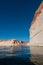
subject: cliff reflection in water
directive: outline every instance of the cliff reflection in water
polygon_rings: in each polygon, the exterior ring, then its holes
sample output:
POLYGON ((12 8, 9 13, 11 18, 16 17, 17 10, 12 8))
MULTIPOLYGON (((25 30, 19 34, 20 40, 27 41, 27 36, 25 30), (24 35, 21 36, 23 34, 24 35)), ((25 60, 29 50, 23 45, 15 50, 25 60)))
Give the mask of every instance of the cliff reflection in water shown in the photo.
POLYGON ((8 64, 13 65, 26 65, 27 64, 28 65, 28 63, 31 64, 30 57, 31 57, 30 52, 30 47, 28 46, 17 46, 15 47, 7 47, 9 48, 4 47, 0 47, 0 65, 10 65, 8 64))
POLYGON ((1 57, 4 58, 2 57, 14 56, 19 56, 20 57, 21 55, 23 58, 26 54, 26 56, 31 53, 30 52, 29 46, 16 46, 14 47, 1 47, 0 50, 0 59, 1 57))

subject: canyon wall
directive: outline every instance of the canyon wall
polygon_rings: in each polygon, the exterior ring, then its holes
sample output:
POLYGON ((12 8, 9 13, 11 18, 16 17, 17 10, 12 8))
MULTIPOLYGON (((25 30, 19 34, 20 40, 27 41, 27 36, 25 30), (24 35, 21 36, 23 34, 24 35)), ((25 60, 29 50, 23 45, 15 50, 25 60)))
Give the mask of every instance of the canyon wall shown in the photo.
POLYGON ((31 24, 30 31, 30 42, 31 44, 29 45, 38 46, 43 46, 43 2, 42 2, 39 7, 35 13, 33 20, 31 24))

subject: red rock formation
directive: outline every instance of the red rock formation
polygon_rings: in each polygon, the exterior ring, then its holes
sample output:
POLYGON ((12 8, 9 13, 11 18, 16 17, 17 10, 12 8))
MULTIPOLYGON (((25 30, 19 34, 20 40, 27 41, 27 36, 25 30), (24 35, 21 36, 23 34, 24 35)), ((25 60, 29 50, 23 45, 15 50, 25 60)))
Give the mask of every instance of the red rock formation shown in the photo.
POLYGON ((32 22, 33 25, 35 20, 36 20, 37 16, 39 16, 39 13, 40 15, 42 8, 43 10, 43 1, 42 1, 39 7, 36 11, 32 22))

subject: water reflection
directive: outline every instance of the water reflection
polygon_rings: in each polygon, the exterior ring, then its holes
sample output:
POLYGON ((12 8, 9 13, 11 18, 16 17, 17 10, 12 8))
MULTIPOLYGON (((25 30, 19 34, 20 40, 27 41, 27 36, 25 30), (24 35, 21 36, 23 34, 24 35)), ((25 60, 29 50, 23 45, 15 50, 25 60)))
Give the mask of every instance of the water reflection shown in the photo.
POLYGON ((28 65, 29 62, 30 64, 30 58, 31 56, 30 51, 30 47, 28 46, 18 46, 14 47, 7 47, 9 48, 5 47, 0 47, 0 63, 3 64, 4 62, 4 65, 9 65, 10 62, 10 65, 22 65, 20 64, 24 65, 27 64, 28 65))

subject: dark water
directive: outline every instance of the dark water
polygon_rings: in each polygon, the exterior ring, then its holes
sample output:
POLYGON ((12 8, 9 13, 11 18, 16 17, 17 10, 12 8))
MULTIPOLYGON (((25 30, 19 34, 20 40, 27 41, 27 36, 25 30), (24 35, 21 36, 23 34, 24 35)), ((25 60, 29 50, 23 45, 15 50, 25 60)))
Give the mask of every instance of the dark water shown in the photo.
POLYGON ((31 62, 30 57, 31 57, 30 48, 29 46, 19 46, 15 47, 7 47, 9 48, 4 47, 0 47, 0 65, 35 65, 31 62))

